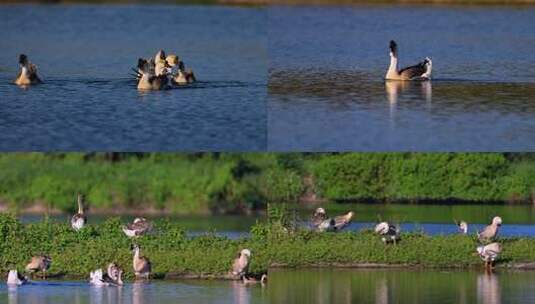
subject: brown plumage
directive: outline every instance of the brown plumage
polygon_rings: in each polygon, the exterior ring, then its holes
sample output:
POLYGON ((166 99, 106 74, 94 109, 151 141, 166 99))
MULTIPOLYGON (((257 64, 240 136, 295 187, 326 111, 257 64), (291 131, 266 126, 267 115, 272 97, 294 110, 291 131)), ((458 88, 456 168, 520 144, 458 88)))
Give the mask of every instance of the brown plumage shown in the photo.
POLYGON ((334 224, 336 230, 340 230, 346 227, 351 221, 354 215, 354 212, 351 211, 344 215, 334 217, 335 224, 335 226, 334 224))
POLYGON ((431 78, 432 62, 430 58, 426 58, 421 62, 415 65, 411 66, 398 70, 398 51, 396 42, 392 40, 390 43, 390 54, 391 60, 390 65, 385 77, 386 80, 425 80, 431 78))
POLYGON ((123 232, 128 236, 131 237, 135 237, 143 235, 148 232, 152 230, 152 224, 144 218, 135 218, 133 222, 131 224, 127 224, 122 227, 123 232))
POLYGON ((232 267, 232 273, 233 275, 238 277, 239 278, 243 278, 247 273, 249 264, 249 260, 251 256, 251 253, 249 249, 244 249, 239 252, 237 257, 234 260, 232 267))
POLYGON ((20 70, 15 80, 15 84, 24 86, 27 85, 38 84, 42 82, 37 74, 37 66, 30 62, 25 54, 19 54, 19 60, 20 70))
POLYGON ((71 227, 77 231, 83 228, 87 222, 87 218, 84 212, 83 199, 83 197, 79 192, 77 196, 78 213, 75 214, 71 219, 71 227))
POLYGON ((136 278, 140 277, 148 279, 150 277, 151 269, 151 264, 150 260, 146 257, 145 256, 141 256, 140 252, 140 248, 138 245, 134 245, 133 248, 134 255, 133 258, 133 268, 136 278))
POLYGON ((495 216, 497 217, 494 217, 490 225, 486 226, 482 232, 478 233, 478 237, 479 241, 483 242, 487 242, 495 239, 498 233, 498 230, 502 223, 502 221, 501 217, 495 216))
POLYGON ((35 273, 33 272, 41 271, 43 275, 43 278, 46 279, 46 271, 50 268, 51 262, 52 261, 50 257, 45 255, 41 256, 34 256, 32 257, 30 262, 26 265, 25 270, 28 272, 35 273))

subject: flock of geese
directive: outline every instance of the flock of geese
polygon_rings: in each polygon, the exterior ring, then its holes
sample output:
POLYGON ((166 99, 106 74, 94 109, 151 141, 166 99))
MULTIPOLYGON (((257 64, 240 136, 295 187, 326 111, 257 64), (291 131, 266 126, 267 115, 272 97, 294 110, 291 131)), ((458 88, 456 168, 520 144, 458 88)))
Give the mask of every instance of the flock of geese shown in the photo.
MULTIPOLYGON (((267 281, 267 275, 263 274, 260 278, 253 277, 248 271, 250 261, 252 254, 250 249, 242 249, 234 260, 229 273, 233 279, 241 280, 245 284, 261 283, 263 286, 267 281)), ((124 284, 122 279, 123 269, 113 262, 108 264, 105 272, 100 268, 89 273, 89 284, 96 286, 121 286, 124 284)), ((142 255, 140 245, 134 244, 131 248, 133 254, 132 267, 136 279, 140 279, 149 280, 152 270, 152 264, 148 257, 142 255)), ((153 227, 152 223, 145 219, 137 217, 132 222, 122 226, 122 230, 126 236, 131 238, 143 236, 151 231, 153 227)), ((46 273, 51 266, 52 260, 50 256, 44 255, 33 256, 25 268, 26 272, 32 274, 38 272, 42 272, 42 278, 46 280, 46 273)), ((78 212, 71 217, 71 226, 75 231, 79 231, 83 229, 87 222, 87 216, 84 208, 82 195, 78 194, 77 198, 78 212)), ((21 274, 15 269, 9 271, 7 281, 7 285, 12 286, 19 286, 30 282, 28 277, 21 274)))
MULTIPOLYGON (((142 58, 138 58, 137 68, 133 69, 137 82, 137 88, 140 90, 161 90, 170 88, 174 86, 186 85, 196 81, 195 75, 191 69, 186 69, 184 63, 177 55, 171 54, 166 56, 164 50, 159 50, 153 58, 146 59, 142 58)), ((432 64, 431 59, 427 57, 420 63, 400 69, 398 65, 398 48, 396 42, 392 40, 390 43, 390 65, 385 76, 385 80, 401 80, 405 81, 416 80, 431 80, 432 64)), ((37 73, 37 66, 29 61, 25 54, 19 54, 19 60, 20 70, 14 83, 21 86, 33 85, 42 83, 37 73)))
MULTIPOLYGON (((477 233, 477 237, 478 243, 476 249, 476 253, 484 261, 486 271, 490 271, 494 268, 494 264, 503 250, 501 244, 495 241, 500 227, 502 223, 501 217, 497 216, 492 219, 492 222, 481 231, 477 233)), ((355 213, 351 211, 344 215, 336 216, 332 218, 327 216, 325 209, 320 207, 315 210, 311 218, 311 225, 314 230, 320 232, 335 232, 341 230, 349 225, 355 213)), ((380 236, 382 241, 386 244, 391 243, 396 244, 401 239, 400 234, 401 230, 399 226, 386 222, 380 222, 374 227, 374 232, 380 236)), ((455 221, 458 227, 460 233, 468 235, 468 224, 464 221, 455 221)))
MULTIPOLYGON (((174 86, 180 86, 194 83, 196 80, 194 73, 190 68, 186 69, 185 64, 178 56, 174 54, 166 55, 163 50, 159 50, 153 58, 146 59, 138 58, 137 68, 131 69, 136 73, 133 75, 137 81, 137 88, 140 90, 160 90, 172 88, 174 86)), ((29 61, 28 57, 24 54, 19 54, 19 63, 20 69, 14 83, 20 86, 26 86, 39 84, 43 82, 37 74, 37 66, 29 61)))

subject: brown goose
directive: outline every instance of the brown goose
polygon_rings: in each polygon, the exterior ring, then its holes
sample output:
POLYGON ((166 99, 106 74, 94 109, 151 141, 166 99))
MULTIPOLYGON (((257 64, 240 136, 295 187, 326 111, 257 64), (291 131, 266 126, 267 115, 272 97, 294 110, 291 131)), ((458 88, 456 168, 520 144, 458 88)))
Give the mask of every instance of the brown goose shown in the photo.
POLYGON ((78 211, 71 219, 71 225, 74 230, 78 231, 84 227, 87 221, 87 218, 85 214, 84 215, 83 197, 79 192, 77 196, 78 211))
POLYGON ((387 80, 427 80, 431 78, 432 64, 431 59, 427 57, 421 62, 415 65, 411 66, 398 70, 398 51, 396 41, 390 40, 390 57, 391 57, 389 69, 387 71, 385 78, 387 80))
POLYGON ((479 233, 478 234, 478 238, 480 242, 488 242, 492 240, 497 236, 498 230, 502 223, 502 221, 501 217, 497 216, 492 219, 492 223, 490 225, 486 226, 484 230, 479 233))
POLYGON ((15 84, 24 86, 27 85, 38 84, 43 82, 40 79, 37 74, 37 66, 30 62, 25 54, 19 54, 19 64, 21 69, 15 81, 15 84))
POLYGON ((251 255, 251 251, 248 249, 242 249, 238 254, 233 263, 231 272, 235 276, 236 276, 241 279, 244 277, 248 270, 249 262, 251 255))
POLYGON ((151 264, 150 260, 146 257, 140 255, 140 247, 137 245, 133 245, 133 250, 134 254, 133 259, 133 267, 136 278, 139 277, 148 279, 150 275, 151 271, 151 264))
POLYGON ((45 255, 43 256, 34 256, 32 257, 30 263, 29 262, 24 269, 28 272, 35 273, 33 272, 41 271, 43 275, 43 278, 46 279, 46 271, 50 268, 51 262, 52 261, 50 257, 45 255))
POLYGON ((143 235, 148 232, 152 229, 152 224, 144 218, 135 218, 133 222, 122 227, 123 232, 129 237, 135 237, 143 235))

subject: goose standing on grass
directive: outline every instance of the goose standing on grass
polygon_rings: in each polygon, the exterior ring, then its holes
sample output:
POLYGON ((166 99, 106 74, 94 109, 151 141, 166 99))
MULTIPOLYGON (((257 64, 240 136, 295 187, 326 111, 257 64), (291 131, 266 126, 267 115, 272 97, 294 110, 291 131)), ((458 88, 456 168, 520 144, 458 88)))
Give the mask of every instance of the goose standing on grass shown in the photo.
POLYGON ((37 66, 30 62, 25 54, 19 54, 19 64, 21 69, 15 80, 15 84, 20 85, 29 85, 43 83, 40 79, 37 74, 37 66))
POLYGON ((467 234, 468 230, 468 224, 464 221, 462 220, 458 222, 454 220, 454 221, 458 227, 459 231, 463 234, 467 234))
POLYGON ((28 282, 28 281, 27 277, 23 276, 20 274, 19 274, 17 270, 10 270, 8 274, 7 283, 8 286, 19 286, 24 284, 28 282))
POLYGON ((133 250, 134 254, 133 259, 133 267, 136 278, 140 277, 142 278, 149 279, 151 271, 151 264, 150 260, 146 257, 140 255, 140 247, 136 244, 137 245, 133 245, 133 250))
POLYGON ((232 274, 240 279, 242 279, 246 274, 248 270, 250 258, 251 256, 251 251, 248 249, 242 249, 238 254, 238 255, 234 260, 232 267, 232 274))
POLYGON ((494 265, 495 259, 496 261, 501 253, 502 249, 502 248, 500 244, 496 242, 485 245, 481 245, 477 247, 477 252, 482 260, 485 262, 485 269, 490 271, 493 267, 494 269, 494 265))
POLYGON ((43 279, 46 279, 46 272, 50 267, 52 259, 48 256, 44 255, 42 256, 36 256, 32 257, 30 263, 26 264, 25 270, 28 272, 34 273, 38 271, 41 271, 43 275, 43 279))
POLYGON ((395 245, 400 238, 400 229, 394 225, 390 224, 387 222, 381 222, 375 226, 375 232, 382 236, 382 241, 385 243, 393 242, 395 245))
POLYGON ((139 217, 134 219, 134 220, 131 224, 127 224, 122 227, 123 232, 129 237, 135 237, 143 235, 148 232, 152 229, 152 224, 144 218, 139 218, 139 217))
POLYGON ((411 66, 398 70, 398 51, 396 41, 390 40, 390 65, 387 71, 385 78, 387 80, 429 80, 431 77, 432 66, 432 62, 430 58, 426 57, 423 61, 415 65, 411 66))
POLYGON ((168 88, 168 80, 167 75, 164 74, 160 75, 156 75, 154 64, 151 62, 141 58, 138 58, 138 71, 137 69, 138 76, 138 80, 137 89, 142 90, 160 90, 168 88))
POLYGON ((71 225, 74 230, 78 231, 84 227, 87 221, 87 218, 85 214, 84 215, 83 197, 79 192, 77 196, 78 213, 75 214, 71 219, 71 225))
POLYGON ((481 242, 488 242, 494 240, 498 233, 499 227, 501 226, 502 222, 502 221, 501 217, 497 216, 495 216, 492 220, 491 224, 485 227, 485 229, 479 233, 478 234, 478 240, 481 242))

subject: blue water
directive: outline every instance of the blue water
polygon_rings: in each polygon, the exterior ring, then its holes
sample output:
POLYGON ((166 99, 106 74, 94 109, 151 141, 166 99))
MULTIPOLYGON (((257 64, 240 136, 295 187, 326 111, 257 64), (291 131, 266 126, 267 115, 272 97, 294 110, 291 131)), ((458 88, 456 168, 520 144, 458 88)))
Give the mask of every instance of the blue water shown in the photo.
POLYGON ((18 304, 29 303, 51 304, 62 303, 90 303, 94 304, 107 303, 131 303, 135 304, 152 303, 198 303, 267 303, 266 291, 260 286, 244 286, 241 282, 185 280, 187 281, 153 281, 149 283, 127 283, 122 287, 95 287, 86 282, 74 281, 41 281, 17 287, 9 287, 4 283, 0 283, 0 303, 18 304))
POLYGON ((0 5, 0 149, 9 151, 52 150, 98 151, 263 150, 266 146, 266 122, 265 103, 267 78, 266 29, 266 12, 258 8, 220 7, 216 6, 105 5, 0 5), (153 57, 159 48, 179 55, 194 70, 199 82, 187 87, 165 91, 139 93, 135 81, 130 74, 139 57, 153 57), (18 72, 18 53, 24 53, 37 65, 44 84, 26 89, 19 88, 11 83, 18 72))
POLYGON ((351 6, 321 6, 269 7, 269 46, 268 149, 279 151, 502 151, 535 151, 535 105, 533 98, 535 91, 535 39, 535 8, 488 7, 355 5, 351 6), (392 38, 398 42, 400 67, 415 64, 427 56, 433 58, 433 80, 428 83, 383 82, 390 61, 388 43, 392 38))

